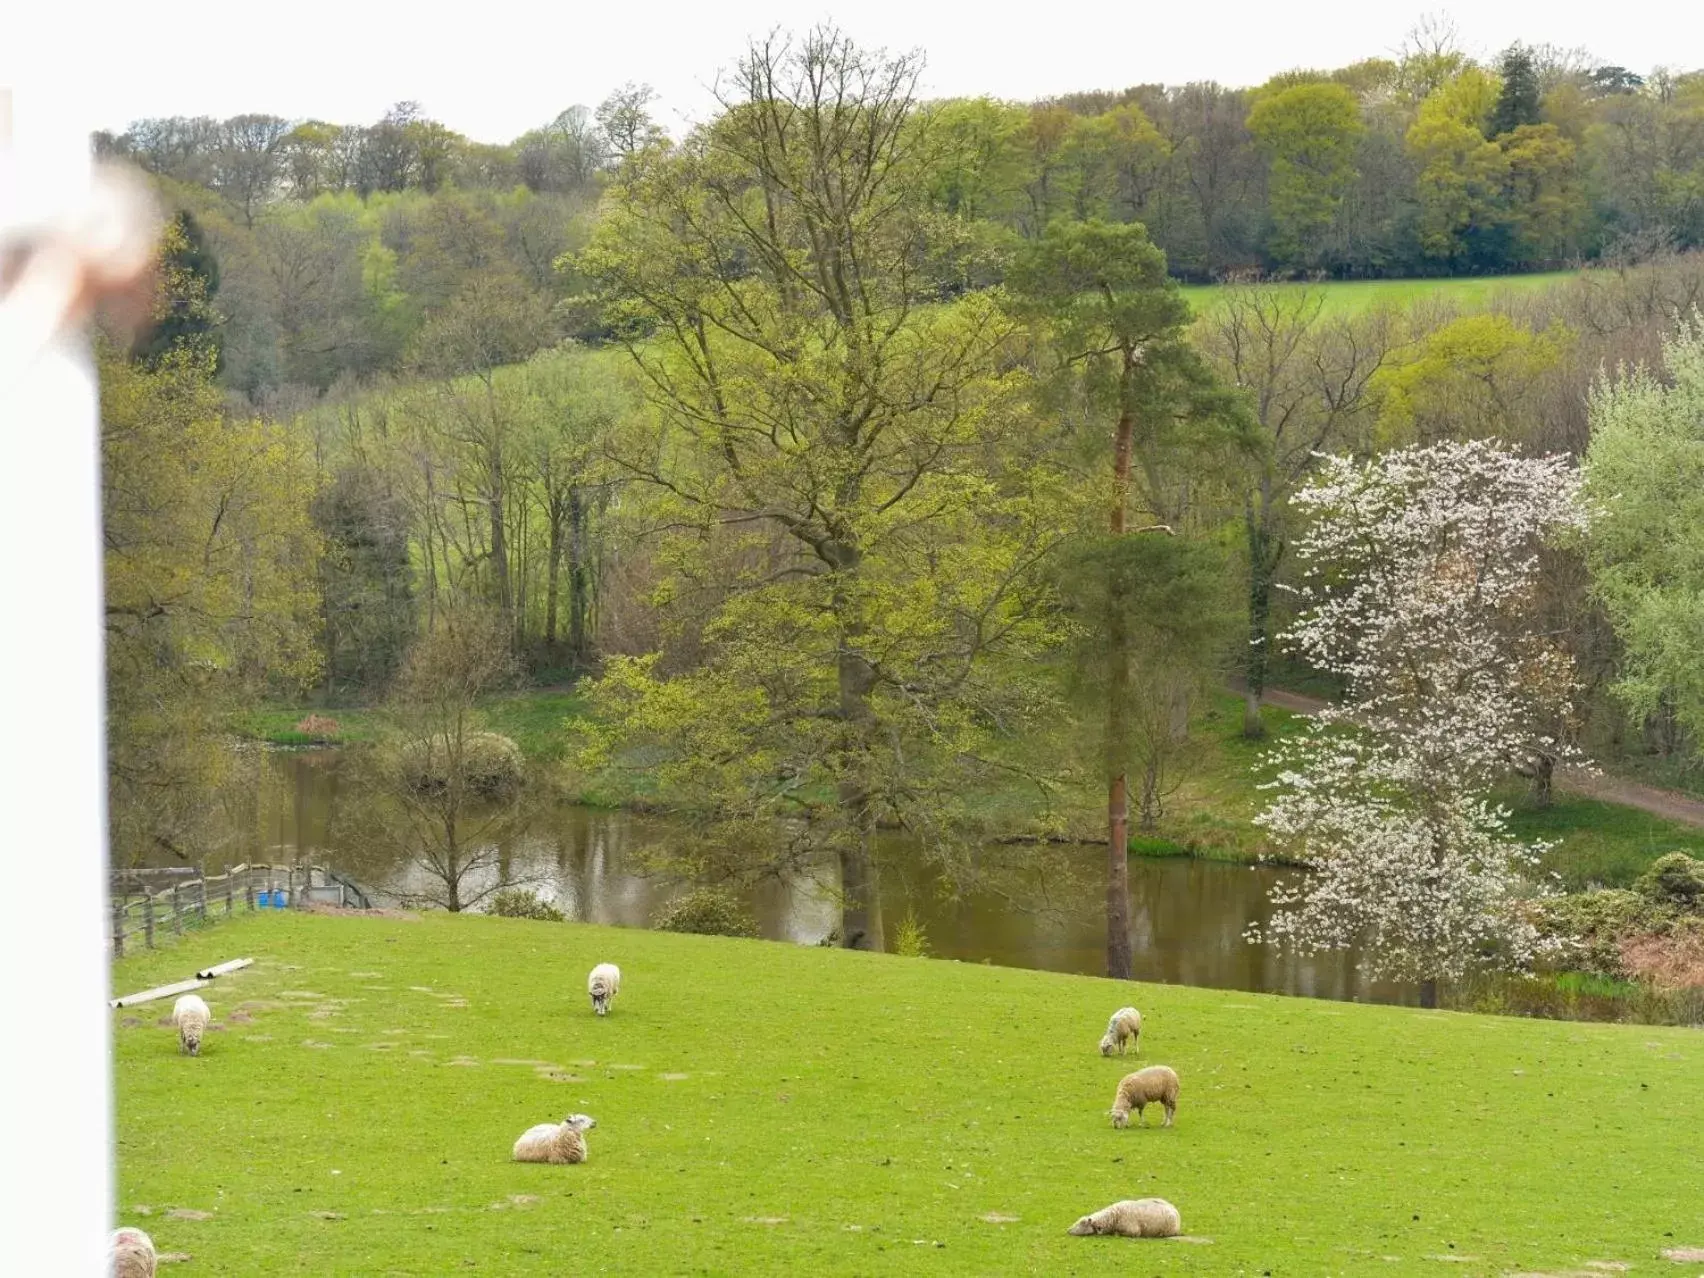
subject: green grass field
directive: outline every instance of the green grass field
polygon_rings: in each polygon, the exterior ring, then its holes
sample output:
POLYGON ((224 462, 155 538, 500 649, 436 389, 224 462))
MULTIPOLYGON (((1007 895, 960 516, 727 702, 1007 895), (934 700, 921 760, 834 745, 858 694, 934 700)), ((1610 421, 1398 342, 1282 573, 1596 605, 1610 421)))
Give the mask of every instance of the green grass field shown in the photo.
MULTIPOLYGON (((1483 308, 1502 292, 1519 294, 1541 290, 1574 277, 1575 272, 1562 271, 1513 275, 1411 279, 1324 281, 1317 284, 1279 284, 1284 289, 1316 288, 1324 293, 1326 312, 1353 313, 1381 304, 1401 306, 1428 299, 1443 299, 1463 309, 1483 308)), ((1223 290, 1223 285, 1184 285, 1181 290, 1197 314, 1210 309, 1223 290)))
POLYGON ((195 963, 253 954, 256 965, 205 990, 218 1024, 197 1060, 178 1056, 165 1002, 115 1013, 121 1221, 147 1227, 162 1250, 189 1253, 185 1274, 423 1274, 1478 1274, 1572 1272, 1593 1261, 1682 1274, 1659 1251, 1704 1244, 1704 1034, 1695 1031, 1496 1018, 1158 986, 811 948, 483 917, 337 918, 292 915, 241 918, 173 951, 121 960, 112 979, 124 991, 183 975, 195 963), (1069 1238, 1074 1217, 1122 1197, 1170 1198, 1198 1243, 1069 1238), (1138 1064, 1170 1063, 1183 1079, 1177 1126, 1113 1131, 1106 1115, 1118 1077, 1138 1064), (597 1118, 585 1166, 514 1165, 509 1147, 524 1128, 577 1110, 597 1118), (1101 1059, 1094 1046, 1111 1010, 1128 1002, 1146 1017, 1140 1059, 1101 1059), (623 990, 607 1020, 593 1017, 583 990, 586 970, 604 958, 623 966, 623 990))

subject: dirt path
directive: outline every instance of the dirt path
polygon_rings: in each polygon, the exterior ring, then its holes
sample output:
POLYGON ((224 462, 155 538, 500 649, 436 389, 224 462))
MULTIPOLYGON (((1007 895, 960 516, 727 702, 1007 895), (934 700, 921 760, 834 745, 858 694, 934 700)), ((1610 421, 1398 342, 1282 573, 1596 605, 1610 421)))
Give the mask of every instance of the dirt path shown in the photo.
MULTIPOLYGON (((1557 773, 1557 783, 1562 789, 1598 800, 1634 808, 1664 819, 1704 829, 1704 801, 1687 795, 1632 781, 1606 773, 1594 773, 1578 768, 1562 768, 1557 773)), ((1327 703, 1322 699, 1283 690, 1268 689, 1263 697, 1263 703, 1301 714, 1310 714, 1327 703)))

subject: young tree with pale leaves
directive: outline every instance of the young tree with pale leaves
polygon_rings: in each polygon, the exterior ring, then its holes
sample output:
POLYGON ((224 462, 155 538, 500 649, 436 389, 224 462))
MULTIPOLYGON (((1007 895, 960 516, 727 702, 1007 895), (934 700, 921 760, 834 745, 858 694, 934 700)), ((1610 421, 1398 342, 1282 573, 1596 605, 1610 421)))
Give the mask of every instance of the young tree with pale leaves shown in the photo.
POLYGON ((1481 966, 1518 966, 1537 956, 1542 942, 1522 910, 1543 845, 1518 841, 1488 791, 1518 763, 1541 751, 1567 758, 1572 749, 1546 730, 1572 703, 1576 678, 1564 648, 1539 625, 1539 559, 1541 548, 1587 524, 1577 474, 1564 457, 1521 458, 1490 440, 1407 448, 1364 462, 1344 457, 1325 458, 1319 478, 1294 499, 1313 518, 1295 553, 1306 566, 1297 590, 1303 610, 1287 638, 1308 662, 1345 680, 1346 699, 1317 713, 1305 734, 1275 750, 1277 794, 1258 819, 1286 852, 1313 872, 1273 892, 1274 915, 1250 938, 1304 953, 1363 947, 1371 974, 1422 981, 1424 1002, 1435 1004, 1436 983, 1481 966))

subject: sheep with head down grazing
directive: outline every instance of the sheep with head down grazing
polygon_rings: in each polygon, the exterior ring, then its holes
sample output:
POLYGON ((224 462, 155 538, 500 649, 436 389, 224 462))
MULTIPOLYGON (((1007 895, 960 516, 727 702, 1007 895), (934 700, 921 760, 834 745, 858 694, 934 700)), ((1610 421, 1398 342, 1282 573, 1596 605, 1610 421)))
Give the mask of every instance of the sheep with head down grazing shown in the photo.
POLYGON ((1106 1032, 1099 1044, 1101 1055, 1110 1056, 1115 1048, 1123 1056, 1127 1045, 1139 1048, 1139 1038, 1141 1030, 1141 1016, 1138 1010, 1132 1007, 1124 1007, 1115 1012, 1109 1020, 1106 1032))
POLYGON ((593 968, 588 977, 588 991, 596 1014, 602 1016, 607 1014, 611 1001, 619 991, 621 975, 618 967, 610 963, 600 963, 593 968))
POLYGON ((559 1165, 584 1163, 589 1157, 584 1132, 596 1126, 595 1120, 584 1114, 573 1114, 566 1117, 561 1124, 549 1123, 539 1124, 527 1130, 516 1142, 513 1149, 513 1161, 559 1165))
POLYGON ((1171 1068, 1163 1065, 1148 1067, 1125 1076, 1118 1086, 1111 1114, 1114 1126, 1121 1129, 1127 1126, 1131 1109, 1135 1109, 1138 1125, 1142 1122, 1143 1111, 1146 1104, 1156 1103, 1163 1106, 1165 1113, 1164 1126, 1171 1126, 1176 1113, 1179 1090, 1179 1077, 1171 1068))
POLYGON ((186 994, 179 998, 174 1005, 172 1019, 179 1032, 180 1051, 193 1056, 198 1056, 202 1038, 210 1021, 210 1010, 205 1001, 195 994, 186 994))
POLYGON ((1171 1238, 1181 1234, 1181 1219, 1177 1208, 1164 1199, 1147 1198, 1136 1200, 1122 1200, 1089 1215, 1081 1217, 1067 1232, 1075 1236, 1091 1236, 1110 1235, 1137 1238, 1171 1238))
POLYGON ((109 1256, 111 1278, 153 1278, 156 1273, 157 1255, 152 1239, 143 1230, 125 1226, 115 1231, 110 1241, 109 1256))

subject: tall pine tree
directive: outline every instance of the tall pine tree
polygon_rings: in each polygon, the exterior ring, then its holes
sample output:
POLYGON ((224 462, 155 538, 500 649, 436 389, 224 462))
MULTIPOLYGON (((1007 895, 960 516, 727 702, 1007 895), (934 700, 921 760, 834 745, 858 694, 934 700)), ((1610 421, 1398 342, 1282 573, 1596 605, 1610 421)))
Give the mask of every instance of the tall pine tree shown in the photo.
POLYGON ((1492 118, 1492 137, 1510 133, 1521 126, 1541 123, 1541 88, 1536 65, 1531 51, 1518 43, 1510 46, 1502 55, 1499 66, 1502 83, 1501 91, 1492 118))

